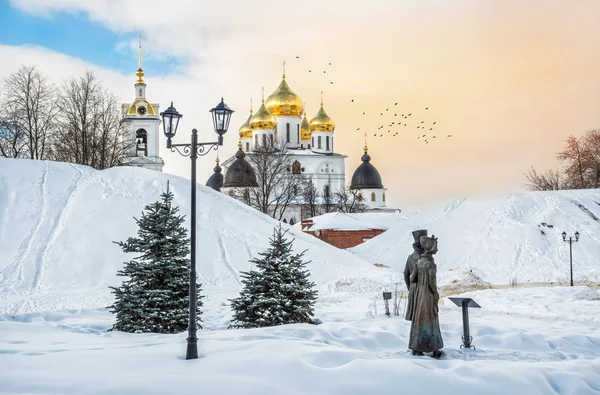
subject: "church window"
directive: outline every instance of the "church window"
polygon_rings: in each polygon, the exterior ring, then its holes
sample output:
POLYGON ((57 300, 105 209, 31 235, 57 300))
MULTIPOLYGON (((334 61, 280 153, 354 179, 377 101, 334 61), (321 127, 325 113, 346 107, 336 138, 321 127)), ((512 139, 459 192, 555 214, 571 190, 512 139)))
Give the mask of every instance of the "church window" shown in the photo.
POLYGON ((274 146, 274 136, 272 135, 270 135, 270 145, 273 146, 274 146))
POLYGON ((329 150, 329 136, 326 136, 326 150, 329 150))
POLYGON ((317 141, 318 145, 318 149, 321 149, 322 147, 321 140, 321 136, 318 136, 317 141))
POLYGON ((386 200, 385 192, 384 191, 382 198, 383 196, 383 202, 387 201, 386 200))
POLYGON ((296 196, 298 195, 298 189, 296 185, 294 185, 292 189, 293 195, 296 196))
POLYGON ((331 151, 334 151, 333 144, 333 137, 331 137, 331 151))
POLYGON ((147 146, 148 148, 147 139, 147 134, 146 130, 142 129, 138 129, 136 132, 136 151, 140 151, 143 149, 144 153, 144 157, 145 156, 149 155, 148 154, 147 146))
POLYGON ((139 97, 142 97, 142 89, 139 89, 139 97))
POLYGON ((300 138, 300 126, 298 123, 297 128, 297 142, 299 143, 301 139, 300 138))
POLYGON ((266 134, 263 134, 262 137, 262 142, 263 146, 266 146, 267 144, 267 138, 266 134))
POLYGON ((292 217, 289 222, 290 225, 294 225, 295 223, 294 219, 292 217))
POLYGON ((371 194, 371 202, 375 202, 376 200, 376 195, 373 191, 371 194))
MULTIPOLYGON (((313 147, 314 145, 314 136, 311 138, 312 142, 311 140, 313 147)), ((309 147, 310 149, 310 146, 309 147)))
POLYGON ((362 193, 358 193, 357 198, 358 201, 361 202, 363 201, 363 198, 362 193))
POLYGON ((300 144, 300 147, 303 148, 304 148, 303 144, 300 144))
POLYGON ((289 143, 290 141, 290 124, 288 123, 286 123, 286 142, 289 143))
POLYGON ((308 149, 312 148, 311 147, 311 144, 308 144, 308 149))
POLYGON ((249 142, 246 142, 246 151, 247 153, 250 149, 250 147, 249 142))
POLYGON ((292 165, 292 174, 301 174, 302 169, 301 166, 300 162, 297 160, 295 160, 292 165))
POLYGON ((258 134, 255 134, 255 147, 258 147, 259 142, 258 141, 258 134))
POLYGON ((327 197, 331 196, 331 192, 330 187, 327 183, 324 187, 324 196, 327 197))
POLYGON ((287 224, 287 219, 283 219, 283 222, 287 224))

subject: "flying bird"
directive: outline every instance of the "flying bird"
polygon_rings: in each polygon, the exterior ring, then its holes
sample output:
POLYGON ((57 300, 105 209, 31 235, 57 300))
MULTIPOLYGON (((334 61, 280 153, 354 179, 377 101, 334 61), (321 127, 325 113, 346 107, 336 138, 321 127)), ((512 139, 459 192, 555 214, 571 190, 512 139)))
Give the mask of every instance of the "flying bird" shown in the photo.
POLYGON ((352 102, 354 102, 353 98, 351 101, 352 102))
POLYGON ((360 130, 360 126, 359 128, 356 129, 359 130, 360 130))
POLYGON ((436 121, 434 121, 433 124, 434 126, 436 123, 436 121))
POLYGON ((452 137, 452 135, 448 135, 447 137, 452 137))
POLYGON ((323 72, 324 73, 326 73, 325 69, 323 72))
POLYGON ((333 84, 333 82, 330 82, 330 84, 333 84))
POLYGON ((331 62, 327 63, 330 65, 331 65, 331 62))
POLYGON ((409 113, 408 116, 411 116, 412 114, 413 113, 409 113))
POLYGON ((425 110, 428 110, 428 107, 426 107, 425 110))
POLYGON ((424 121, 421 121, 421 123, 424 123, 424 121))
POLYGON ((311 72, 313 71, 309 70, 307 71, 311 72))
POLYGON ((434 129, 432 128, 428 129, 430 130, 434 129))
POLYGON ((299 56, 296 56, 296 59, 299 59, 299 56))
POLYGON ((398 104, 397 101, 394 105, 396 106, 398 104))

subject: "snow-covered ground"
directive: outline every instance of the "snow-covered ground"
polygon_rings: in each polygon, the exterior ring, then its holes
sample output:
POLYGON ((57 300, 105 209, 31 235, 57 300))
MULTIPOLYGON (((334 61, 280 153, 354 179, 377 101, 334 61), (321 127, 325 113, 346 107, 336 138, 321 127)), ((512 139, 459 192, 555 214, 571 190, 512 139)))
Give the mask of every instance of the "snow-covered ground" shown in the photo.
POLYGON ((573 287, 533 286, 535 282, 565 281, 568 273, 568 247, 560 238, 559 232, 580 230, 581 239, 574 249, 576 279, 599 280, 600 226, 593 216, 600 216, 600 191, 578 191, 541 194, 515 194, 503 199, 467 199, 443 209, 403 214, 406 220, 349 253, 291 228, 297 251, 306 250, 313 281, 317 282, 320 296, 315 311, 322 325, 293 325, 247 330, 227 330, 231 314, 228 299, 237 296, 240 270, 250 270, 248 259, 267 247, 275 221, 223 195, 198 185, 199 270, 206 297, 199 345, 201 359, 184 361, 186 333, 171 335, 107 332, 115 320, 105 307, 114 301, 107 287, 121 283, 115 273, 128 257, 112 242, 136 234, 134 219, 146 204, 157 201, 168 179, 183 214, 189 212, 189 181, 171 175, 130 168, 117 168, 100 172, 85 167, 49 162, 0 159, 0 393, 71 394, 349 394, 426 393, 430 391, 451 394, 600 394, 600 292, 597 284, 573 287), (440 319, 446 354, 441 360, 412 356, 406 349, 410 323, 399 317, 386 318, 382 301, 373 299, 399 279, 411 246, 410 231, 424 226, 440 237, 439 275, 446 296, 461 286, 508 283, 513 277, 531 287, 486 289, 467 293, 483 307, 470 310, 471 332, 476 350, 460 350, 462 330, 461 310, 444 297, 440 306, 440 319), (376 268, 371 263, 385 263, 393 268, 376 268), (554 227, 536 226, 543 221, 554 227))
POLYGON ((445 299, 440 307, 440 320, 446 355, 440 360, 412 356, 406 349, 410 324, 401 317, 387 318, 379 307, 379 315, 374 318, 365 316, 370 300, 344 295, 326 297, 316 314, 324 323, 318 326, 300 324, 249 330, 224 330, 230 314, 228 306, 220 305, 227 295, 210 299, 207 304, 207 328, 199 332, 200 360, 185 361, 185 335, 133 334, 106 332, 114 318, 104 309, 77 310, 2 316, 0 323, 0 393, 73 394, 289 394, 334 395, 407 393, 484 394, 567 394, 588 395, 600 393, 600 291, 579 287, 547 287, 478 291, 470 294, 483 308, 470 310, 471 332, 476 350, 460 349, 462 329, 460 309, 445 299))
MULTIPOLYGON (((47 161, 0 159, 0 295, 0 314, 63 309, 74 309, 106 306, 113 301, 108 286, 119 285, 123 279, 115 276, 124 261, 131 259, 114 242, 136 235, 137 227, 133 218, 140 215, 146 205, 159 200, 168 180, 175 196, 174 201, 189 222, 189 180, 168 174, 128 167, 97 171, 88 167, 47 161)), ((251 269, 249 260, 267 247, 274 228, 280 223, 225 195, 198 184, 197 193, 197 224, 198 272, 205 289, 239 289, 239 272, 251 269)), ((335 248, 295 228, 290 228, 290 236, 296 239, 294 247, 297 252, 305 250, 312 279, 323 293, 331 289, 349 289, 366 292, 377 291, 383 282, 390 283, 390 272, 376 267, 351 253, 335 248)))
POLYGON ((450 285, 456 280, 461 280, 467 274, 475 279, 494 284, 509 284, 514 277, 520 283, 546 283, 555 282, 566 283, 569 279, 569 245, 562 240, 561 234, 564 230, 572 237, 576 230, 581 234, 579 242, 573 244, 573 272, 575 282, 600 282, 600 189, 589 190, 513 193, 501 196, 475 197, 455 200, 441 207, 418 210, 402 210, 406 219, 382 234, 350 250, 357 255, 373 263, 384 264, 398 271, 403 270, 407 257, 412 251, 412 230, 425 229, 439 238, 439 251, 435 258, 438 269, 438 281, 444 285, 450 285))

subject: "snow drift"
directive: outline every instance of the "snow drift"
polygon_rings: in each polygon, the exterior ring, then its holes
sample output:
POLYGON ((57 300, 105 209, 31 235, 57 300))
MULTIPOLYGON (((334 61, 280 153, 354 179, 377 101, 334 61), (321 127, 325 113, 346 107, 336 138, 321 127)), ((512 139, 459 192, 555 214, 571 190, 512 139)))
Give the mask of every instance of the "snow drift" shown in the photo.
MULTIPOLYGON (((99 171, 88 167, 55 162, 9 159, 0 159, 0 293, 8 296, 0 302, 0 312, 6 312, 9 305, 18 305, 11 312, 65 308, 100 307, 113 300, 107 286, 120 284, 123 279, 116 276, 124 261, 132 258, 134 254, 125 255, 113 241, 124 240, 138 231, 133 216, 139 217, 145 205, 159 200, 168 180, 175 196, 174 202, 186 216, 190 211, 189 180, 172 175, 136 168, 122 167, 99 171)), ((197 186, 197 222, 198 272, 205 289, 239 289, 239 272, 251 269, 249 259, 268 247, 268 239, 279 222, 235 200, 201 185, 197 186)), ((290 229, 290 235, 296 239, 294 246, 296 251, 308 250, 305 255, 314 281, 323 290, 341 288, 361 291, 380 288, 379 281, 386 281, 388 273, 349 253, 333 247, 296 229, 290 229)))
POLYGON ((495 284, 507 284, 514 278, 519 282, 566 282, 569 278, 569 245, 562 240, 561 234, 564 230, 571 236, 578 230, 580 234, 579 242, 573 244, 573 268, 575 281, 600 281, 600 189, 588 190, 513 193, 499 197, 483 197, 459 199, 439 208, 410 213, 402 212, 407 218, 384 233, 350 250, 357 255, 370 261, 387 265, 398 271, 403 270, 408 255, 412 250, 412 231, 419 229, 428 229, 429 233, 439 237, 439 251, 435 258, 438 268, 438 282, 444 285, 466 280, 469 275, 472 282, 485 281, 495 284))

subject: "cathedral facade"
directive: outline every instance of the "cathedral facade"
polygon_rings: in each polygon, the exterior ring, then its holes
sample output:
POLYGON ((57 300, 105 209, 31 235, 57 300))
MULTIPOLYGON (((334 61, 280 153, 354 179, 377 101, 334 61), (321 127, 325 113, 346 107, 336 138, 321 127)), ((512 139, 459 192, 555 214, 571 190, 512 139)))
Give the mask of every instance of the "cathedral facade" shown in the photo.
MULTIPOLYGON (((263 94, 261 105, 255 113, 251 109, 248 117, 239 129, 238 152, 221 164, 217 161, 215 172, 206 184, 222 192, 231 194, 232 189, 256 187, 256 176, 246 158, 255 155, 256 150, 267 145, 282 147, 290 163, 287 176, 292 177, 301 174, 310 181, 321 196, 326 189, 332 194, 344 191, 346 187, 345 155, 335 151, 336 125, 324 108, 322 91, 320 106, 315 116, 308 120, 304 102, 288 85, 284 71, 281 82, 275 91, 265 99, 263 94)), ((385 191, 379 173, 371 163, 365 147, 362 164, 356 170, 352 178, 351 188, 357 191, 360 200, 369 208, 386 208, 385 191)), ((293 224, 303 219, 301 191, 293 204, 287 206, 282 216, 283 221, 293 224)))

